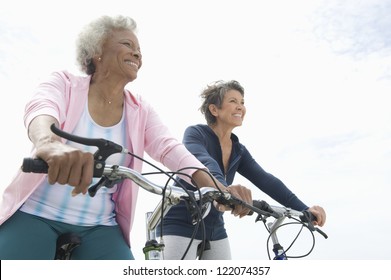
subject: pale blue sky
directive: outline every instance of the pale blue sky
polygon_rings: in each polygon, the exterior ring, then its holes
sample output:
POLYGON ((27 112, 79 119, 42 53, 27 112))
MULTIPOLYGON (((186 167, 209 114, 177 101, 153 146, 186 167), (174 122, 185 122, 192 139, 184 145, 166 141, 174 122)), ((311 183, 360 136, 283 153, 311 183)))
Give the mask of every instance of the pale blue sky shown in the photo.
MULTIPOLYGON (((328 221, 323 229, 329 236, 328 241, 317 235, 315 250, 307 259, 389 259, 387 247, 391 242, 390 218, 387 209, 391 195, 391 116, 389 108, 391 87, 391 0, 339 1, 173 1, 127 1, 113 0, 108 2, 90 1, 64 2, 47 4, 43 1, 14 1, 0 10, 0 81, 3 91, 0 114, 2 133, 1 145, 6 152, 6 161, 2 160, 3 188, 10 179, 30 149, 22 119, 24 105, 39 81, 52 71, 64 69, 76 71, 74 55, 74 39, 82 25, 103 14, 125 14, 135 18, 139 26, 139 37, 144 58, 144 63, 136 82, 128 87, 134 92, 142 95, 152 103, 180 140, 186 126, 204 121, 199 111, 199 93, 206 84, 218 79, 236 79, 244 85, 246 103, 248 110, 244 125, 236 130, 238 136, 265 169, 281 179, 308 205, 319 204, 328 212, 328 221)), ((234 259, 266 259, 266 232, 262 225, 254 224, 254 218, 239 219, 226 215, 227 228, 230 236, 234 259)), ((140 199, 152 202, 139 204, 132 237, 133 251, 137 258, 143 258, 141 250, 145 241, 144 212, 152 209, 159 198, 140 190, 140 199)), ((254 197, 273 202, 261 192, 252 187, 254 197)), ((247 182, 238 176, 237 183, 247 182)))

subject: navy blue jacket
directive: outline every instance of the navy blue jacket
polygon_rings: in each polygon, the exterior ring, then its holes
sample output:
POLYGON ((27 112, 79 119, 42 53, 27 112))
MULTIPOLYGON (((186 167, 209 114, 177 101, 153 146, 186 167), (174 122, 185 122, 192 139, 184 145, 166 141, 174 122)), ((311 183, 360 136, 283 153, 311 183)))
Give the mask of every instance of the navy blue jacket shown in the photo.
MULTIPOLYGON (((250 181, 257 187, 276 201, 282 205, 300 211, 308 208, 296 195, 289 190, 281 180, 266 172, 253 158, 245 146, 240 143, 238 138, 235 134, 231 134, 231 138, 233 143, 229 166, 226 174, 224 174, 221 147, 217 136, 211 128, 206 125, 201 124, 188 127, 185 131, 183 142, 187 149, 198 158, 221 183, 226 186, 231 185, 237 172, 250 181)), ((192 236, 194 229, 191 218, 184 203, 180 203, 179 205, 173 206, 164 218, 163 225, 164 235, 176 235, 188 237, 192 236)), ((204 221, 206 230, 206 239, 211 240, 219 240, 227 237, 226 231, 224 227, 223 213, 218 211, 213 206, 211 211, 204 221)), ((184 181, 180 180, 183 185, 190 190, 195 190, 195 188, 184 181)), ((202 233, 199 228, 196 237, 198 239, 202 239, 202 233)))

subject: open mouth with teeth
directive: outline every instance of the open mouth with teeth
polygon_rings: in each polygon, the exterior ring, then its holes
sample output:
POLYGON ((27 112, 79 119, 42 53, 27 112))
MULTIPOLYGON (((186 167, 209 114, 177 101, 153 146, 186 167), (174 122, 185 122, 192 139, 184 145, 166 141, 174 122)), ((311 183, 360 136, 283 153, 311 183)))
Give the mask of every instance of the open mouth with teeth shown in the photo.
POLYGON ((133 67, 138 70, 139 66, 138 68, 138 64, 132 61, 125 61, 125 63, 133 67))

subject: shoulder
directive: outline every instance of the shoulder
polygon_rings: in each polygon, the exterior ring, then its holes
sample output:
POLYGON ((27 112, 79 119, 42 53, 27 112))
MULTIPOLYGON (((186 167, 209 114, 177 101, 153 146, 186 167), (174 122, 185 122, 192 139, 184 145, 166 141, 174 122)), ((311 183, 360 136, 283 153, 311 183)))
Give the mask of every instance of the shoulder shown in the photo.
POLYGON ((71 81, 75 81, 88 80, 90 79, 90 76, 84 75, 78 75, 70 72, 66 70, 60 70, 58 71, 54 71, 52 72, 52 76, 58 77, 64 79, 71 81))
POLYGON ((138 120, 144 122, 148 122, 161 125, 162 121, 159 115, 153 106, 144 98, 140 95, 132 93, 127 89, 124 90, 125 98, 125 104, 127 117, 134 121, 137 116, 138 120))
POLYGON ((56 83, 62 83, 74 87, 88 87, 90 83, 91 76, 87 76, 77 75, 70 72, 66 70, 62 70, 60 71, 54 71, 49 75, 48 80, 49 82, 56 83))
POLYGON ((148 101, 144 99, 141 95, 132 93, 130 90, 125 88, 124 91, 125 96, 125 100, 129 106, 130 105, 132 107, 136 107, 144 109, 152 109, 152 107, 148 101))
POLYGON ((208 125, 202 124, 197 124, 195 125, 191 125, 186 128, 186 130, 191 131, 197 131, 203 133, 207 133, 211 131, 211 130, 208 125))
POLYGON ((203 135, 203 136, 207 135, 210 129, 207 125, 201 124, 195 124, 197 125, 192 125, 187 127, 185 130, 185 134, 194 134, 203 135))
POLYGON ((185 132, 184 133, 184 142, 186 142, 186 139, 191 140, 189 139, 205 142, 203 143, 208 143, 210 144, 215 142, 215 141, 219 142, 217 137, 213 131, 208 125, 202 124, 198 124, 196 125, 192 125, 186 128, 185 132))

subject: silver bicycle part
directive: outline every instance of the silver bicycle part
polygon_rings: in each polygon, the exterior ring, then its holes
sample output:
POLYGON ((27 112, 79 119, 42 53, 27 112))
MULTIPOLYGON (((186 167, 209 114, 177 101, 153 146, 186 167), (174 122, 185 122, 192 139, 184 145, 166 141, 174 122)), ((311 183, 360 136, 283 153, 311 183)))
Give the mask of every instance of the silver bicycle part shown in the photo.
POLYGON ((303 212, 297 211, 289 208, 277 206, 270 206, 273 210, 273 211, 279 215, 279 217, 274 220, 274 221, 267 224, 268 227, 271 234, 271 239, 273 244, 278 244, 279 242, 276 234, 277 230, 283 223, 285 219, 285 218, 294 216, 295 217, 299 218, 303 216, 303 212))
MULTIPOLYGON (((109 180, 118 181, 125 179, 129 179, 144 189, 152 193, 159 195, 164 196, 164 199, 160 201, 148 219, 148 230, 152 231, 155 230, 161 219, 170 209, 174 205, 178 204, 182 200, 191 196, 197 201, 201 201, 202 204, 210 204, 214 200, 223 196, 228 199, 231 195, 228 193, 223 193, 215 188, 209 187, 203 187, 196 191, 192 192, 176 186, 170 185, 162 186, 154 183, 146 178, 138 172, 132 169, 126 167, 115 165, 106 165, 104 168, 103 173, 109 180)), ((209 205, 206 209, 204 216, 209 212, 211 206, 209 205)))
MULTIPOLYGON (((147 239, 145 246, 143 250, 145 256, 145 260, 163 260, 164 258, 163 254, 164 244, 163 240, 159 241, 156 232, 156 230, 150 230, 147 225, 146 232, 146 241, 147 239)), ((145 217, 147 222, 150 218, 152 214, 152 212, 147 212, 145 217)))

